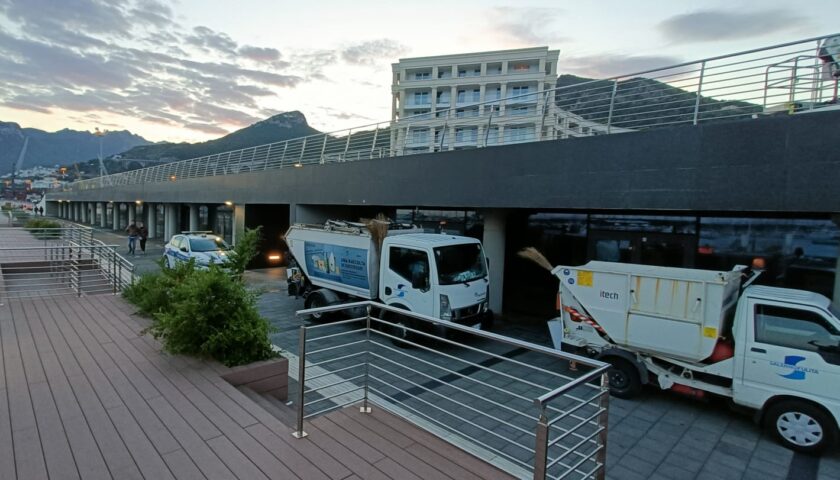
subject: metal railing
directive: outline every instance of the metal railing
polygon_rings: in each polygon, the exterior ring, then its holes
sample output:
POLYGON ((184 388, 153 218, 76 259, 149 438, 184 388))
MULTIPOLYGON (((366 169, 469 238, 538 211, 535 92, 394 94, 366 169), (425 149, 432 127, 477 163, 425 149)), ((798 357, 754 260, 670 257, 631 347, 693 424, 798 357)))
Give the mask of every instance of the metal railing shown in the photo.
POLYGON ((574 77, 559 80, 565 85, 542 91, 542 82, 535 82, 534 90, 515 95, 502 91, 498 99, 452 105, 450 100, 443 109, 430 102, 428 112, 414 112, 395 121, 387 121, 165 164, 72 183, 65 190, 74 191, 157 182, 177 182, 185 179, 398 156, 411 154, 628 132, 679 124, 698 124, 725 119, 747 118, 779 112, 797 113, 836 105, 837 78, 826 74, 827 64, 821 59, 819 49, 822 41, 837 34, 817 37, 598 80, 576 81, 574 77))
POLYGON ((299 311, 297 315, 350 316, 344 320, 301 327, 299 341, 297 438, 305 436, 305 419, 351 405, 360 405, 361 412, 370 412, 371 405, 382 407, 441 436, 446 440, 479 455, 517 477, 540 479, 604 479, 608 406, 607 364, 496 334, 446 322, 368 301, 299 311))
POLYGON ((117 252, 117 245, 107 245, 92 237, 92 229, 85 227, 64 227, 60 228, 6 228, 2 230, 0 240, 0 300, 36 298, 71 295, 78 296, 120 292, 134 281, 134 266, 117 252))

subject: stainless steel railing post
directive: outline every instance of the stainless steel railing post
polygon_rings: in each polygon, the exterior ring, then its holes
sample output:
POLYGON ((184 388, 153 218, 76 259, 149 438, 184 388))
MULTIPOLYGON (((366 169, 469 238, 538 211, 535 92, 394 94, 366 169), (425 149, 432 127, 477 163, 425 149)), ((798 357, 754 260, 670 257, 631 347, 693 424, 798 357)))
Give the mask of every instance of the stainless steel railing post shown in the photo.
POLYGON ((300 329, 298 354, 299 358, 298 379, 299 387, 298 404, 297 429, 293 434, 294 437, 299 439, 307 436, 307 433, 303 430, 305 395, 305 368, 306 346, 306 327, 302 325, 300 329))
POLYGON ((697 125, 699 118, 699 109, 701 102, 701 96, 704 77, 706 65, 706 61, 701 62, 701 68, 700 73, 695 104, 693 119, 693 125, 697 125))
POLYGON ((605 371, 601 376, 600 388, 602 394, 599 401, 599 409, 601 409, 601 413, 598 418, 598 426, 601 430, 599 436, 598 442, 600 449, 596 457, 596 462, 600 464, 600 469, 596 474, 596 480, 604 480, 606 471, 607 451, 608 427, 609 399, 609 386, 608 375, 605 371))
POLYGON ((549 425, 546 413, 546 407, 544 403, 539 406, 541 410, 536 429, 535 450, 534 471, 533 480, 544 480, 547 478, 548 446, 548 439, 549 425))
POLYGON ((371 413, 371 409, 368 403, 369 393, 368 394, 369 386, 369 376, 370 354, 370 340, 371 318, 371 305, 366 305, 366 339, 365 346, 366 350, 365 355, 365 366, 364 391, 363 404, 360 408, 360 413, 371 413))
POLYGON ((613 80, 613 85, 610 102, 607 123, 607 133, 610 134, 611 132, 612 119, 614 110, 615 101, 617 93, 618 80, 617 78, 613 80))

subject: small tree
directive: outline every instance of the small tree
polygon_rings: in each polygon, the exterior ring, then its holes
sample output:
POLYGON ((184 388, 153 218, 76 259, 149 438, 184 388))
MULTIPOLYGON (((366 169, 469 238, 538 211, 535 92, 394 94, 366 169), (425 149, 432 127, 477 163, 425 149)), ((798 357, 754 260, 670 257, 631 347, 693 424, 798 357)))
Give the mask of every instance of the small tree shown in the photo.
POLYGON ((228 263, 230 270, 239 277, 244 273, 249 263, 260 253, 259 248, 262 238, 261 230, 263 230, 261 225, 254 229, 245 229, 241 239, 239 239, 233 249, 233 252, 228 263))

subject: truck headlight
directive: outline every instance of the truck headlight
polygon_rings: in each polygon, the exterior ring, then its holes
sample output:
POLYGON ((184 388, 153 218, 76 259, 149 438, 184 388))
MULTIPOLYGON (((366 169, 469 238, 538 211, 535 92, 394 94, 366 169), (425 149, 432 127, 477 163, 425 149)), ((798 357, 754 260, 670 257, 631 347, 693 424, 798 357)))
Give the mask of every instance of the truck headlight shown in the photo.
POLYGON ((481 307, 481 309, 482 313, 486 313, 489 309, 489 297, 490 293, 489 284, 486 289, 486 293, 485 300, 481 307))
POLYGON ((452 313, 449 301, 448 296, 444 294, 440 294, 440 319, 450 321, 452 316, 452 313))

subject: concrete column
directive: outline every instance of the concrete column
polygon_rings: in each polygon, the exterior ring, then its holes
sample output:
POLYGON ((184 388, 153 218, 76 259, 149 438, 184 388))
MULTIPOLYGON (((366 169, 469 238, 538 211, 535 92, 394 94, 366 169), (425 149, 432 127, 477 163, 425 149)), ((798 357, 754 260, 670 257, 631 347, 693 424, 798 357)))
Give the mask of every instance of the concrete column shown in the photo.
POLYGON ((75 202, 73 203, 74 209, 74 217, 75 215, 74 221, 78 223, 82 223, 82 210, 83 204, 80 202, 75 202))
POLYGON ((506 221, 507 212, 503 210, 487 210, 482 212, 484 217, 484 224, 483 243, 486 256, 490 264, 489 274, 490 282, 490 308, 499 315, 503 310, 503 295, 504 273, 506 221))
POLYGON ((234 204, 233 221, 233 230, 232 243, 235 245, 238 239, 244 234, 245 226, 245 204, 234 204))
POLYGON ((136 204, 132 203, 128 203, 127 216, 127 224, 129 225, 136 222, 136 204))
POLYGON ((88 218, 90 226, 94 226, 96 225, 97 217, 97 203, 93 202, 89 202, 88 205, 89 210, 89 214, 88 218))
POLYGON ((195 204, 189 204, 189 230, 194 231, 199 230, 199 205, 195 204))
POLYGON ((151 203, 145 203, 146 215, 146 226, 148 230, 148 238, 156 238, 157 236, 156 228, 157 224, 156 217, 156 205, 151 203))
POLYGON ((99 202, 100 221, 100 225, 102 229, 107 228, 107 207, 106 209, 107 204, 104 202, 99 202))
POLYGON ((164 221, 164 238, 167 242, 175 233, 177 228, 176 218, 177 212, 177 208, 175 204, 165 204, 164 221))
POLYGON ((120 224, 120 204, 115 201, 112 205, 112 231, 121 231, 120 224))
POLYGON ((63 202, 58 202, 57 216, 60 218, 63 218, 64 206, 63 202))

